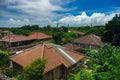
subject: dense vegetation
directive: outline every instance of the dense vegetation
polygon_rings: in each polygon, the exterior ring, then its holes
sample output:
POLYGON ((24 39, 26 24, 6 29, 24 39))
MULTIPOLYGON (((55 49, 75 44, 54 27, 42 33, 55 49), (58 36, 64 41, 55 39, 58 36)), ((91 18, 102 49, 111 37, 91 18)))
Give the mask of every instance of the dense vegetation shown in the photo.
POLYGON ((8 67, 10 66, 9 54, 7 53, 9 52, 3 51, 0 50, 0 68, 2 71, 2 73, 10 77, 16 76, 18 73, 16 69, 8 67))
MULTIPOLYGON (((7 31, 8 30, 12 31, 14 34, 21 35, 19 34, 24 35, 26 35, 27 36, 33 33, 34 32, 42 32, 49 35, 53 36, 53 38, 52 42, 58 44, 63 44, 67 43, 72 42, 72 39, 80 36, 76 33, 74 32, 68 32, 70 28, 64 26, 58 27, 60 28, 53 27, 49 25, 48 25, 44 27, 39 27, 38 25, 34 25, 30 26, 31 25, 25 25, 25 26, 18 28, 9 28, 11 29, 7 28, 9 29, 5 28, 7 31)), ((0 28, 3 30, 5 29, 4 28, 0 28)))
MULTIPOLYGON (((82 36, 80 35, 79 35, 74 31, 83 32, 86 34, 84 35, 91 34, 91 33, 96 35, 101 36, 102 40, 107 43, 110 43, 115 46, 107 46, 99 49, 95 52, 85 58, 85 59, 89 60, 86 64, 88 67, 88 69, 80 69, 80 71, 76 74, 70 74, 69 80, 120 80, 119 73, 120 75, 120 47, 114 47, 116 46, 120 46, 120 15, 116 15, 115 17, 104 26, 96 26, 88 27, 90 26, 82 27, 68 27, 62 26, 57 28, 49 25, 42 27, 37 26, 39 25, 26 25, 19 28, 0 28, 2 30, 9 30, 13 32, 15 34, 20 34, 28 36, 29 35, 33 32, 42 32, 47 34, 53 36, 53 40, 51 40, 51 42, 62 45, 63 44, 72 42, 73 39, 82 36)), ((43 74, 45 62, 44 60, 37 59, 31 64, 24 68, 24 73, 25 75, 21 77, 21 74, 20 76, 16 76, 18 77, 17 79, 21 80, 25 79, 26 80, 40 80, 43 78, 43 74)), ((9 61, 9 57, 8 52, 0 50, 0 68, 5 75, 12 77, 18 75, 17 70, 14 69, 9 67, 10 66, 9 61)), ((3 45, 0 41, 0 48, 4 47, 3 46, 3 45)))
POLYGON ((42 32, 47 34, 53 36, 53 41, 51 41, 57 44, 63 44, 68 43, 73 41, 71 40, 77 37, 79 37, 79 35, 73 31, 84 32, 86 34, 92 34, 90 33, 97 35, 97 36, 101 36, 102 40, 107 43, 110 43, 116 46, 120 46, 120 15, 115 14, 117 15, 116 16, 104 26, 95 26, 89 27, 91 26, 79 27, 68 27, 62 26, 55 28, 57 27, 52 27, 51 25, 43 26, 45 27, 40 27, 37 25, 26 25, 19 28, 0 28, 2 30, 9 30, 13 32, 15 34, 20 34, 27 35, 27 36, 31 34, 33 32, 42 32), (69 32, 69 30, 74 30, 71 32, 69 32))
POLYGON ((0 40, 0 51, 4 46, 4 45, 0 40))
POLYGON ((40 80, 42 80, 44 76, 43 72, 44 72, 45 65, 46 61, 44 60, 39 59, 35 59, 32 63, 24 68, 24 79, 27 80, 37 80, 35 79, 40 80))
POLYGON ((120 13, 118 16, 117 13, 115 17, 113 17, 113 19, 106 24, 106 28, 107 30, 104 36, 104 41, 109 42, 116 46, 120 46, 120 13))
MULTIPOLYGON (((77 27, 67 27, 63 26, 57 27, 57 28, 50 25, 44 26, 45 27, 40 27, 37 25, 27 25, 17 28, 18 27, 14 28, 3 28, 1 27, 0 29, 3 30, 9 30, 13 32, 15 34, 29 35, 33 32, 42 32, 47 34, 53 36, 53 40, 52 42, 59 44, 64 44, 70 42, 72 42, 72 38, 73 39, 77 37, 81 37, 76 33, 74 31, 82 32, 86 33, 85 35, 93 33, 92 34, 98 35, 96 36, 101 36, 102 40, 107 43, 112 43, 114 45, 118 45, 119 47, 120 43, 120 15, 115 14, 117 15, 116 16, 104 26, 93 26, 89 27, 91 26, 77 27), (70 31, 72 32, 69 32, 70 31)), ((1 48, 1 44, 0 46, 1 48)))
POLYGON ((9 57, 8 52, 4 51, 1 51, 0 49, 0 67, 5 66, 9 66, 9 57))
POLYGON ((119 73, 120 75, 120 47, 108 46, 101 48, 96 52, 93 52, 90 56, 86 57, 87 61, 89 58, 89 60, 86 64, 88 67, 87 71, 86 69, 80 69, 80 72, 74 75, 75 74, 70 74, 70 80, 120 80, 119 73))

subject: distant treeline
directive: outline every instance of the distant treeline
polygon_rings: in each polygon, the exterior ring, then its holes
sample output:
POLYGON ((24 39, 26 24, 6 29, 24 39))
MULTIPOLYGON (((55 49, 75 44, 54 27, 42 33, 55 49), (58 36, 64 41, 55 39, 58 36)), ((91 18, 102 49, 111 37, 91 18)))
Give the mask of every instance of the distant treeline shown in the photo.
MULTIPOLYGON (((104 42, 114 44, 112 45, 120 46, 120 14, 116 14, 114 18, 113 16, 113 19, 109 21, 108 22, 105 26, 95 26, 89 27, 91 26, 77 27, 69 27, 65 26, 53 27, 50 25, 45 26, 43 27, 39 27, 39 25, 26 25, 21 27, 11 28, 0 27, 0 30, 9 30, 13 32, 15 34, 20 34, 27 35, 27 36, 31 34, 33 32, 41 32, 54 36, 52 37, 57 36, 57 38, 61 38, 60 37, 62 38, 57 40, 61 40, 65 41, 67 40, 63 37, 70 38, 71 40, 68 40, 68 42, 71 42, 72 38, 80 37, 81 35, 78 36, 74 31, 83 32, 86 34, 84 35, 90 34, 91 34, 91 33, 101 37, 104 42), (74 36, 70 36, 70 35, 69 31, 70 32, 74 34, 74 36), (69 37, 66 37, 67 36, 69 37)), ((61 41, 59 42, 62 43, 61 41)))

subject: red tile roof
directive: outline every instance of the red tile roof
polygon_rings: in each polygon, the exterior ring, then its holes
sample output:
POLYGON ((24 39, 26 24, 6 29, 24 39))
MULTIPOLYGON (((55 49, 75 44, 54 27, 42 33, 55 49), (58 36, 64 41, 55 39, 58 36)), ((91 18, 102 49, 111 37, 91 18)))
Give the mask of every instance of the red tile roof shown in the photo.
POLYGON ((22 35, 12 35, 8 36, 4 36, 1 40, 5 42, 18 42, 23 41, 32 40, 32 39, 26 36, 22 35))
POLYGON ((39 39, 39 40, 52 38, 52 37, 43 33, 39 32, 34 32, 36 33, 31 34, 29 37, 33 39, 39 39))
POLYGON ((81 47, 75 44, 71 43, 66 43, 68 44, 64 44, 63 47, 64 47, 71 50, 76 50, 81 49, 81 47))
POLYGON ((7 35, 11 34, 9 35, 13 35, 13 32, 5 30, 3 31, 4 30, 0 30, 0 33, 6 33, 7 35))
POLYGON ((74 40, 73 43, 86 44, 96 45, 100 46, 104 46, 105 45, 102 41, 100 37, 92 34, 84 36, 83 36, 79 38, 74 40))
POLYGON ((34 60, 37 58, 42 58, 46 60, 47 62, 45 66, 44 74, 45 73, 46 73, 52 70, 61 65, 63 65, 67 68, 81 60, 83 57, 84 59, 84 55, 81 54, 70 50, 68 50, 60 46, 54 44, 48 43, 45 44, 36 46, 30 49, 25 51, 22 53, 17 54, 11 57, 10 59, 16 63, 23 67, 28 65, 34 60))

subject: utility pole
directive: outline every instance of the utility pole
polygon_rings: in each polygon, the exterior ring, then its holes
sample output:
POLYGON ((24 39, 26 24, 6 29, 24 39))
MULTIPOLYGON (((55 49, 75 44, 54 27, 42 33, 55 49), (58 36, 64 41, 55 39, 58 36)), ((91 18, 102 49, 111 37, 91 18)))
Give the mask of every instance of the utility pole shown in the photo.
POLYGON ((57 23, 57 30, 56 30, 58 34, 58 28, 60 23, 57 23))
POLYGON ((9 27, 8 33, 9 41, 9 46, 8 47, 10 51, 11 45, 10 40, 11 42, 10 35, 10 25, 9 27))
POLYGON ((92 27, 93 26, 91 22, 90 27, 92 27))
POLYGON ((69 24, 67 24, 67 27, 69 27, 69 24))
POLYGON ((58 27, 60 23, 57 23, 57 29, 58 27))

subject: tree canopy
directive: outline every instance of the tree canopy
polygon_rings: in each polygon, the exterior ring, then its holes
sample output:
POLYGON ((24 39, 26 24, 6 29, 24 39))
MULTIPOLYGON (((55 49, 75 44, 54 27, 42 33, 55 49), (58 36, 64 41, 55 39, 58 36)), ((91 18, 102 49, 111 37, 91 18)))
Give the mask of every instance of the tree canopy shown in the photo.
POLYGON ((9 66, 9 57, 8 52, 4 51, 1 51, 0 49, 0 67, 3 66, 9 66))
POLYGON ((75 75, 71 73, 69 76, 69 80, 93 80, 92 74, 88 72, 83 68, 81 68, 79 72, 75 75))
POLYGON ((97 51, 92 53, 90 56, 89 56, 85 58, 90 60, 85 64, 88 66, 88 70, 84 69, 80 69, 80 72, 76 74, 71 74, 73 75, 69 77, 73 79, 71 80, 78 80, 78 79, 80 80, 88 80, 89 77, 89 80, 120 80, 119 73, 120 75, 120 47, 108 46, 101 48, 97 51), (77 79, 75 78, 79 78, 77 79))
POLYGON ((22 26, 21 29, 28 30, 38 30, 39 29, 39 25, 24 25, 26 26, 22 26))
POLYGON ((91 27, 88 31, 87 34, 91 34, 90 33, 94 34, 98 36, 101 36, 101 38, 104 34, 106 30, 105 26, 93 26, 95 27, 91 27))
POLYGON ((63 44, 72 42, 72 39, 78 37, 78 34, 77 34, 73 32, 66 32, 60 31, 62 32, 55 33, 53 36, 54 43, 59 44, 63 44))
POLYGON ((35 79, 39 80, 42 80, 44 76, 43 72, 44 72, 45 65, 46 61, 44 60, 39 59, 35 59, 31 64, 23 68, 25 69, 23 69, 25 74, 24 77, 25 75, 25 80, 37 80, 35 79))
POLYGON ((120 14, 116 14, 114 18, 113 16, 113 19, 109 21, 108 22, 106 25, 107 32, 105 33, 104 38, 103 36, 104 41, 109 42, 116 46, 120 46, 120 14))

